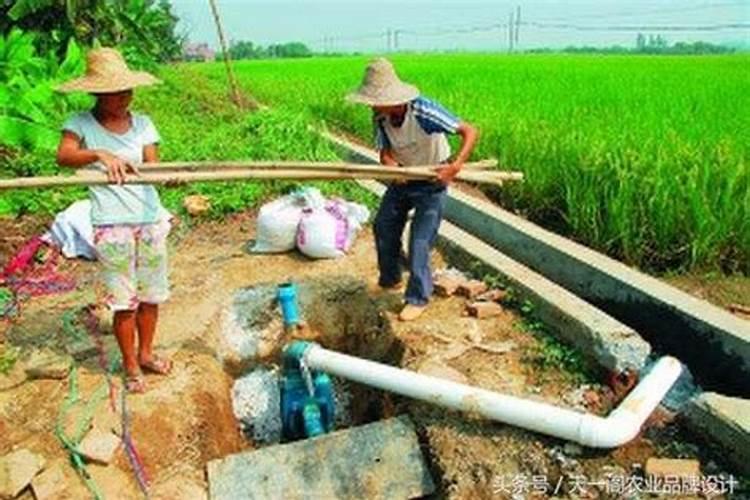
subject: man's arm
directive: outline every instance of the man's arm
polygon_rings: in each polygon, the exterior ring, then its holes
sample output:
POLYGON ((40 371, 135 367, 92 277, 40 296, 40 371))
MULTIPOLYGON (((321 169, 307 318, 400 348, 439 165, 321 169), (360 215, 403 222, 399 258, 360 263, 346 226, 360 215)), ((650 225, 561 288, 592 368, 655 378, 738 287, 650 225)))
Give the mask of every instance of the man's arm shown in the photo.
POLYGON ((478 130, 472 124, 465 122, 461 122, 456 129, 456 134, 461 137, 461 144, 459 152, 451 163, 447 166, 441 167, 437 170, 439 180, 445 184, 449 184, 461 170, 464 164, 469 159, 478 139, 479 135, 478 130))
POLYGON ((380 164, 387 166, 400 166, 393 155, 393 151, 389 148, 384 148, 380 150, 380 164))

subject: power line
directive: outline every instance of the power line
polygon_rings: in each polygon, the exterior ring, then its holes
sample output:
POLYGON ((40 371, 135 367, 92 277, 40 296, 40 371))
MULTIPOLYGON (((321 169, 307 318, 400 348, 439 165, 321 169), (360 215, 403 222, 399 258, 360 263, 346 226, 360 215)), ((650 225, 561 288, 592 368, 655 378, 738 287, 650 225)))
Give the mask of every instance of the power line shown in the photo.
POLYGON ((542 29, 561 29, 577 31, 637 31, 694 32, 717 31, 731 29, 750 29, 750 23, 734 23, 707 25, 597 25, 579 25, 567 23, 525 22, 521 24, 542 29))
POLYGON ((386 39, 386 46, 388 51, 397 50, 401 47, 401 39, 403 35, 419 38, 424 37, 437 37, 461 35, 468 35, 508 29, 508 47, 511 52, 518 46, 520 35, 520 25, 541 30, 563 30, 585 32, 599 31, 606 32, 709 32, 728 30, 750 30, 750 23, 732 23, 697 25, 671 25, 611 24, 593 25, 559 22, 521 21, 520 5, 515 12, 511 9, 508 22, 464 27, 455 27, 434 28, 429 30, 403 29, 389 29, 385 31, 349 36, 329 36, 313 41, 307 40, 311 43, 323 44, 328 51, 332 51, 334 43, 353 42, 375 39, 386 39))
MULTIPOLYGON (((725 2, 710 4, 706 4, 689 7, 677 8, 672 7, 647 10, 633 10, 610 13, 591 14, 585 15, 575 16, 575 20, 590 19, 606 19, 622 17, 630 17, 666 13, 679 13, 735 6, 750 5, 746 0, 725 2)), ((543 19, 539 22, 562 22, 569 21, 570 18, 561 18, 557 17, 555 18, 543 19)))

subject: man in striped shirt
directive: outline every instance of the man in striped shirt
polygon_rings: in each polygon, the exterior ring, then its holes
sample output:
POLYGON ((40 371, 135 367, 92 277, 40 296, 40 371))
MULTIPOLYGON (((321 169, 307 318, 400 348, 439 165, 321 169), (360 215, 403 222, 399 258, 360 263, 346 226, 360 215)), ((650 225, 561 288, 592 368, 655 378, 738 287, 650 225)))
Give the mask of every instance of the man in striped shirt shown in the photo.
POLYGON ((381 57, 368 65, 363 83, 359 90, 349 96, 349 100, 371 106, 374 117, 375 140, 382 165, 396 167, 405 166, 444 165, 437 169, 439 182, 417 181, 390 184, 384 196, 374 226, 380 275, 379 284, 385 288, 401 288, 402 272, 400 265, 402 237, 409 211, 415 209, 410 232, 408 267, 410 274, 405 293, 405 305, 399 316, 402 321, 414 320, 421 315, 429 301, 433 288, 430 254, 435 242, 441 219, 446 196, 446 187, 455 177, 471 154, 478 136, 476 129, 470 124, 462 121, 439 104, 420 95, 417 88, 399 80, 391 63, 381 57), (459 152, 452 160, 448 134, 457 134, 462 138, 459 152))

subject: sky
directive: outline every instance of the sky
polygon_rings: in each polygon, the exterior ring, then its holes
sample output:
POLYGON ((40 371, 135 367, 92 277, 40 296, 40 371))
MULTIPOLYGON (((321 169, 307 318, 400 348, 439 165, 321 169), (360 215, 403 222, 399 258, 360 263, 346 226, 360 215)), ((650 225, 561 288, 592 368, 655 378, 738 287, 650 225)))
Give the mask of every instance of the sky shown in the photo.
MULTIPOLYGON (((575 0, 571 2, 548 0, 521 1, 489 0, 337 0, 216 0, 227 37, 230 41, 249 40, 263 45, 302 40, 315 51, 330 50, 352 52, 379 53, 388 51, 388 30, 398 31, 398 48, 402 50, 425 51, 466 50, 491 51, 508 49, 507 25, 510 14, 520 6, 522 22, 538 23, 543 26, 521 24, 517 48, 524 49, 544 47, 634 45, 637 32, 631 28, 643 28, 644 34, 661 34, 671 43, 679 41, 742 42, 750 46, 750 28, 695 31, 696 26, 710 27, 729 24, 750 24, 750 0, 575 0), (655 26, 686 27, 685 31, 648 30, 655 26)), ((205 42, 216 49, 218 40, 208 0, 172 0, 173 9, 180 18, 179 28, 191 42, 205 42)))

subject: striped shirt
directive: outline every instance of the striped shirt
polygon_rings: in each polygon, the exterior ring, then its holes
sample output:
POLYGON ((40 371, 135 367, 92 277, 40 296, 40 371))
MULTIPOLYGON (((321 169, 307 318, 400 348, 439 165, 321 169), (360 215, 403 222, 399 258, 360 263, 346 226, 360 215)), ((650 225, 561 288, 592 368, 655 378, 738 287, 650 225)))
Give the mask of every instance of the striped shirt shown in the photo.
MULTIPOLYGON (((447 134, 455 134, 460 123, 460 119, 437 102, 422 96, 413 100, 408 104, 411 108, 417 121, 422 129, 428 134, 442 133, 447 134)), ((389 117, 381 115, 376 115, 375 120, 375 139, 376 149, 381 150, 391 148, 391 144, 385 131, 383 123, 389 117)))

